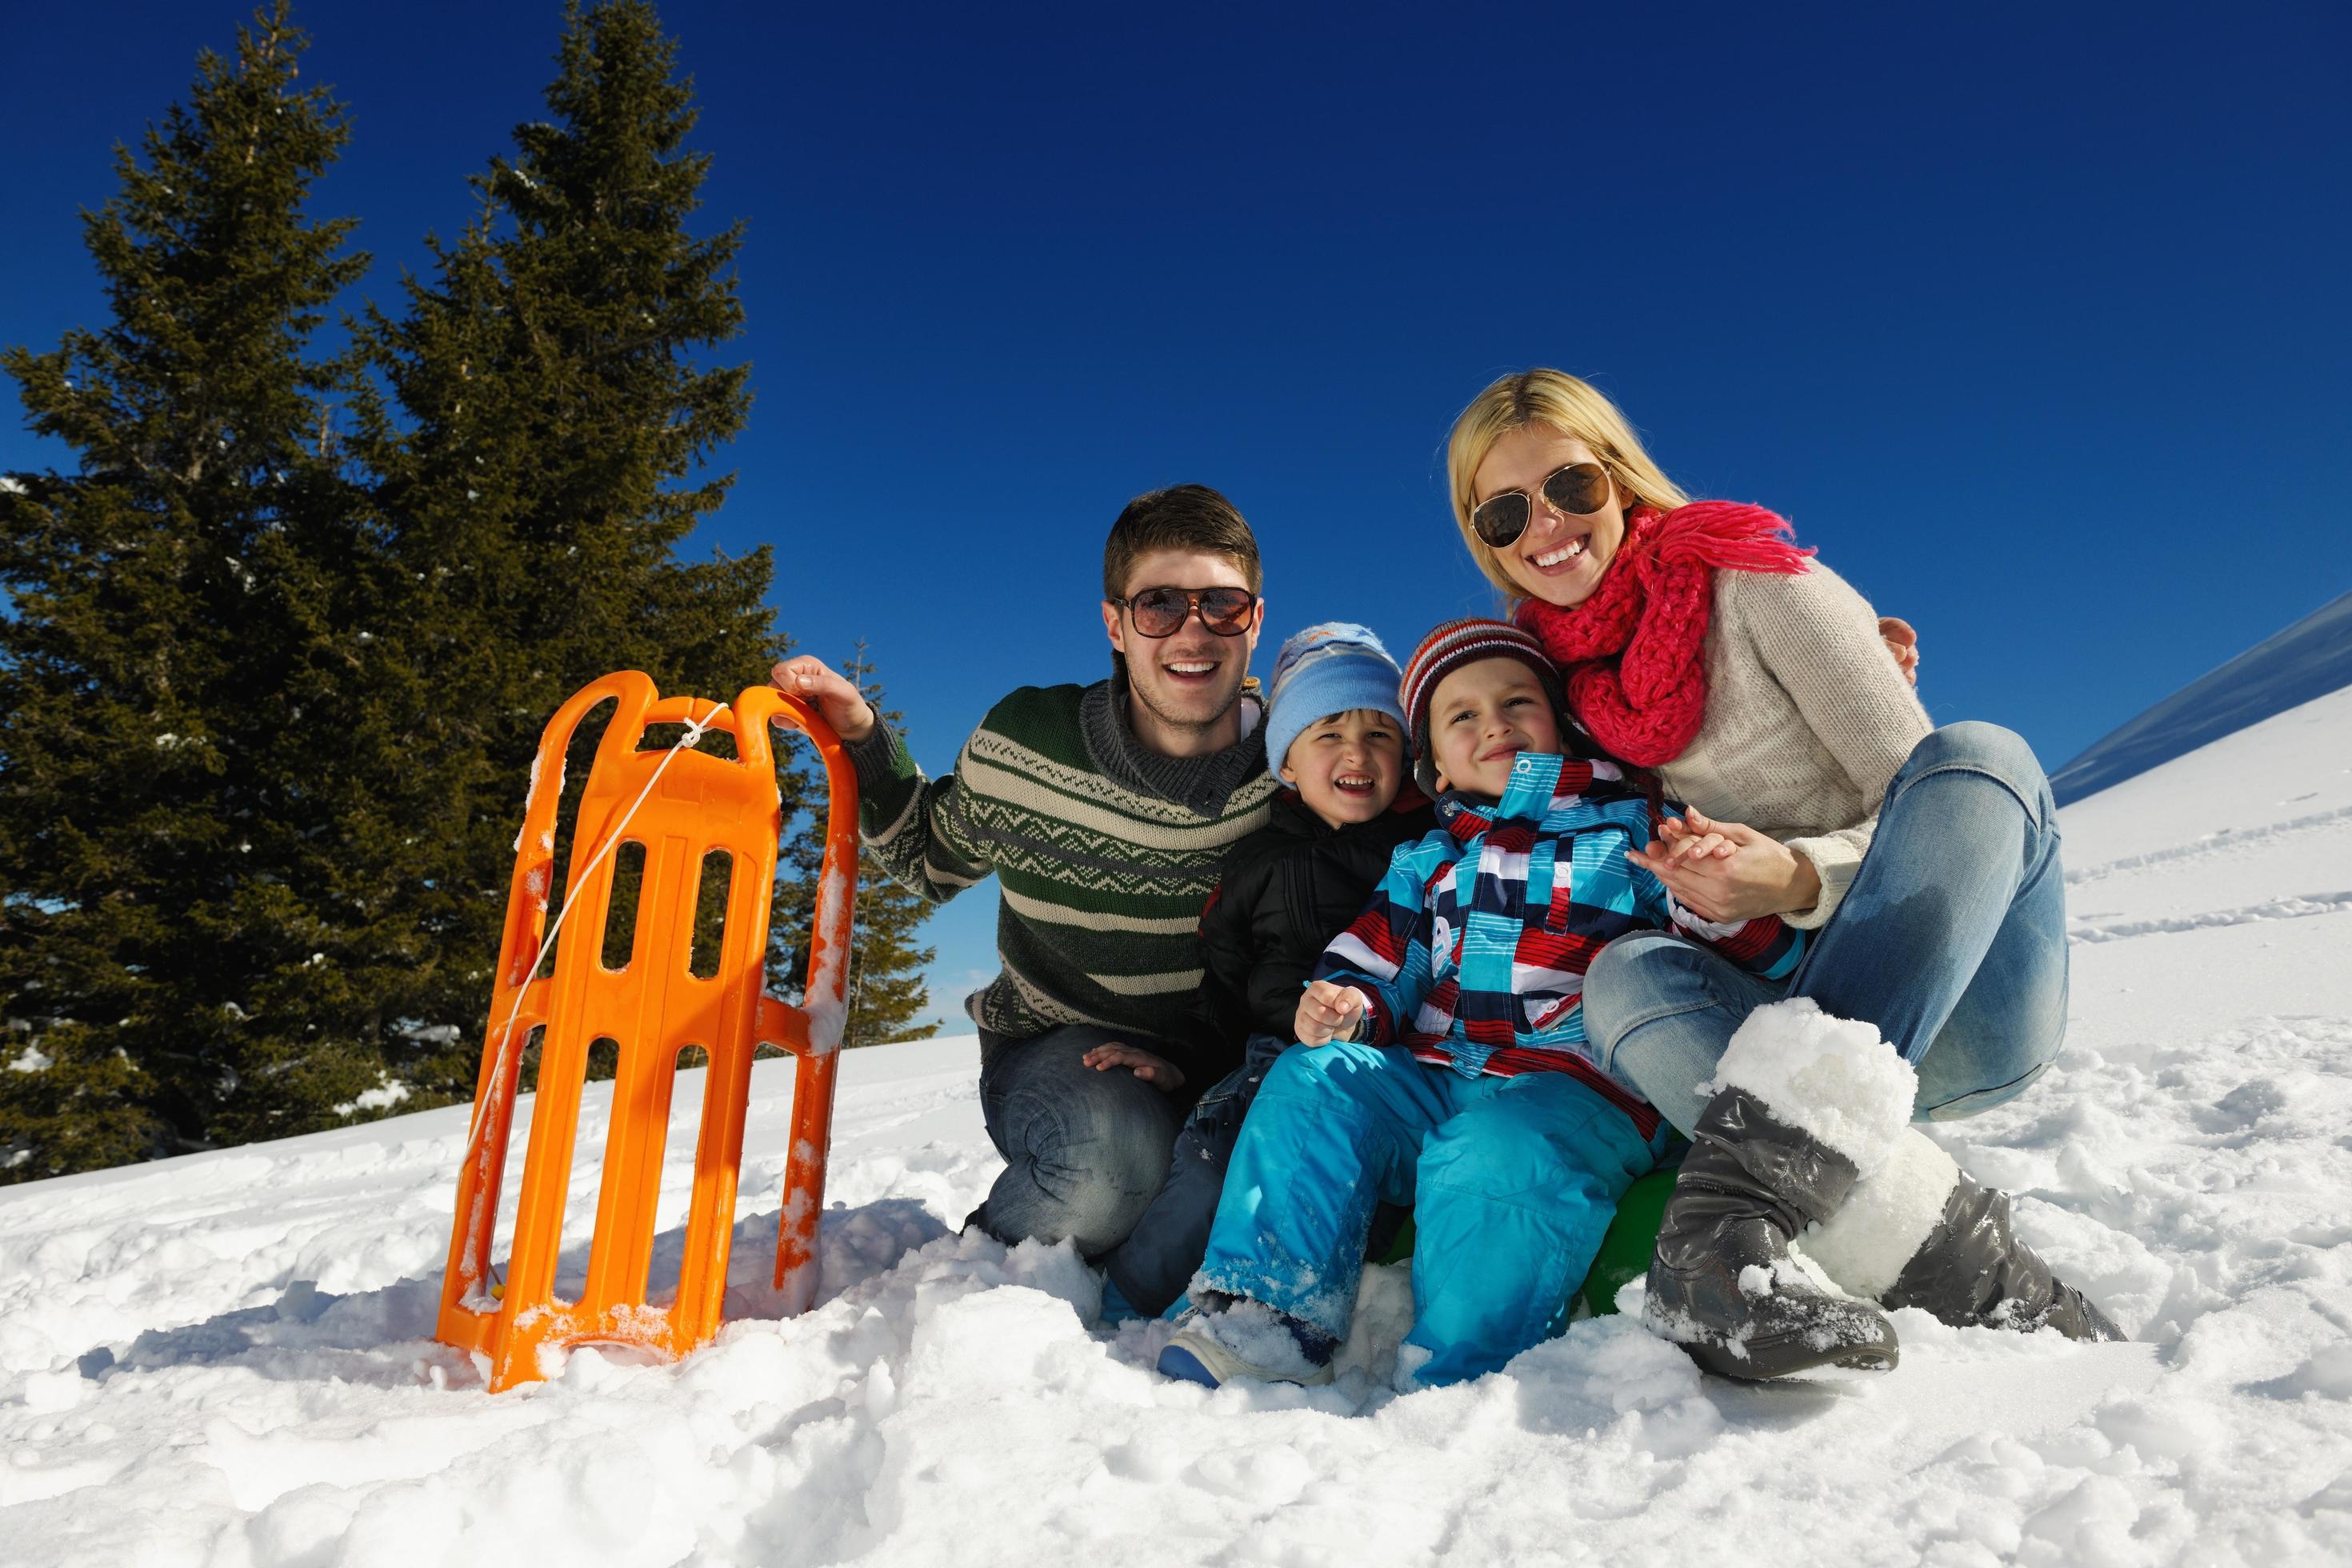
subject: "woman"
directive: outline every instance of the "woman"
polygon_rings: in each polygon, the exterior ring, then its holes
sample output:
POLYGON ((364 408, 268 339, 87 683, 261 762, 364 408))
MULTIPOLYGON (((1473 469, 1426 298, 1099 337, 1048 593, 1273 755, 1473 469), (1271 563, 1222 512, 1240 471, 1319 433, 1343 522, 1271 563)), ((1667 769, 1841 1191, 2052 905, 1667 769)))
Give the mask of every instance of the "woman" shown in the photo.
POLYGON ((1766 982, 1670 933, 1635 933, 1608 946, 1586 977, 1586 1026, 1612 1070, 1693 1139, 1649 1274, 1649 1319, 1712 1371, 1759 1379, 1822 1364, 1891 1367, 1897 1342, 1884 1315, 1823 1298, 1787 1261, 1787 1244, 1806 1226, 1805 1253, 1855 1297, 1927 1310, 1946 1323, 2054 1327, 2077 1339, 2123 1336, 2011 1234, 2006 1196, 1977 1186, 1908 1121, 1969 1116, 2021 1092, 2056 1056, 2067 998, 2063 879, 2052 796, 2032 751, 2012 732, 1981 722, 1932 728, 1867 604, 1759 507, 1688 500, 1649 458, 1619 410, 1581 380, 1542 368, 1496 381, 1455 422, 1447 458, 1456 522, 1475 561, 1564 669, 1575 714, 1606 750, 1656 774, 1691 810, 1630 858, 1655 871, 1696 913, 1725 921, 1769 913, 1817 931, 1805 962, 1788 983, 1766 982))

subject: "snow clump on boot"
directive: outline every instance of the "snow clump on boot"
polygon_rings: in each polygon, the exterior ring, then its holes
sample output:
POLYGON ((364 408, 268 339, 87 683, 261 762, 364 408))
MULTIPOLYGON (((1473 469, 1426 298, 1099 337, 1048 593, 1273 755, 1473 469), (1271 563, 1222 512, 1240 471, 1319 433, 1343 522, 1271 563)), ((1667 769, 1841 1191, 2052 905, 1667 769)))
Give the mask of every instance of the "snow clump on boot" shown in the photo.
POLYGON ((1916 1070, 1869 1024, 1829 1016, 1812 999, 1799 997, 1767 1005, 1752 1012, 1734 1035, 1718 1066, 1712 1090, 1742 1089, 1762 1102, 1775 1117, 1846 1156, 1865 1181, 1885 1166, 1906 1133, 1916 1090, 1916 1070))

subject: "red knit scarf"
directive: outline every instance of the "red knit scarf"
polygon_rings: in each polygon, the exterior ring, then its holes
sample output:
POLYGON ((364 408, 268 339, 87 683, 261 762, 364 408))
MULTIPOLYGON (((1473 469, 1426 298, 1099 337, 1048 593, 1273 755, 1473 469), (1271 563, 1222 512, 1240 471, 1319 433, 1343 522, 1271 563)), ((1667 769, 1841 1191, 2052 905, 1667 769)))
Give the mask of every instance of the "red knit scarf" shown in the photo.
POLYGON ((1803 573, 1812 551, 1793 546, 1786 521, 1767 509, 1740 503, 1701 500, 1663 514, 1652 508, 1638 509, 1627 519, 1624 537, 1591 597, 1571 608, 1525 600, 1515 614, 1518 624, 1535 635, 1566 673, 1569 701, 1576 716, 1612 755, 1640 766, 1657 767, 1679 756, 1697 733, 1706 715, 1706 688, 1703 649, 1711 613, 1714 573, 1721 569, 1790 574, 1803 573))

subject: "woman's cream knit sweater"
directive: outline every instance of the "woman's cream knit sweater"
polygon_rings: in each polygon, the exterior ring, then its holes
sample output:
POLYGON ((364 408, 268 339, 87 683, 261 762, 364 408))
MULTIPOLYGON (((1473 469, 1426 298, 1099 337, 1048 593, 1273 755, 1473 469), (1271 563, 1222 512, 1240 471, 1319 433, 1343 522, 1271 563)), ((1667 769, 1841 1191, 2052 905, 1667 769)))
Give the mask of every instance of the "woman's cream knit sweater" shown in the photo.
POLYGON ((1705 654, 1708 689, 1706 718, 1684 753, 1659 770, 1668 795, 1721 820, 1742 823, 1781 840, 1814 865, 1822 887, 1816 907, 1782 917, 1797 927, 1818 928, 1834 912, 1868 847, 1886 785, 1932 724, 1877 631, 1875 612, 1848 584, 1816 561, 1799 576, 1717 570, 1705 654))

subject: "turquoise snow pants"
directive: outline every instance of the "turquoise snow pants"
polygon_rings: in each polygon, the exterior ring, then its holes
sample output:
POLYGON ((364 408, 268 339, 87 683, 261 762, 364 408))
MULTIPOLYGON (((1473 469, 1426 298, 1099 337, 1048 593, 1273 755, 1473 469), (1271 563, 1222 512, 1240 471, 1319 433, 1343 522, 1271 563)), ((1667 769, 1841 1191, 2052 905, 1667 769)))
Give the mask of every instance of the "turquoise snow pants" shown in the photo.
POLYGON ((1579 1080, 1559 1072, 1472 1078, 1419 1062, 1401 1048, 1340 1044, 1285 1052, 1268 1073, 1236 1144, 1197 1286, 1256 1300, 1344 1339, 1352 1315, 1367 1233, 1379 1201, 1413 1206, 1416 1231, 1412 1268, 1415 1322, 1404 1343, 1427 1354, 1415 1374, 1423 1384, 1448 1384, 1496 1370, 1561 1328, 1622 1193, 1664 1154, 1667 1127, 1645 1141, 1627 1115, 1579 1080))

